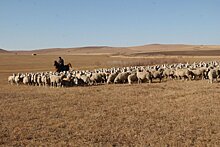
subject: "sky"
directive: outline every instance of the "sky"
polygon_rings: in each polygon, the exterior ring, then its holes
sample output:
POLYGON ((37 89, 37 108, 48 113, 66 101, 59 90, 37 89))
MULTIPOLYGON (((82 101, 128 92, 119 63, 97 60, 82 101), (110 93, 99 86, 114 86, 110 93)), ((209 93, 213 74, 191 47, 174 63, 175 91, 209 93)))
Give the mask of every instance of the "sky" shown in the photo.
POLYGON ((0 48, 8 50, 27 50, 58 47, 59 48, 90 46, 112 46, 117 47, 124 46, 134 46, 159 43, 160 44, 185 44, 208 45, 220 45, 220 0, 0 0, 0 48))

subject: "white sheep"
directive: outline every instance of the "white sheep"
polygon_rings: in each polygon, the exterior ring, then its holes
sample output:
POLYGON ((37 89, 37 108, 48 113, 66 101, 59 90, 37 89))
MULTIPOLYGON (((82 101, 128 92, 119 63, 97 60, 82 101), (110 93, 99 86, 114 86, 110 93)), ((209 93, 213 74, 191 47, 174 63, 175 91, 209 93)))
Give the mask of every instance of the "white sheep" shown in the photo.
POLYGON ((103 77, 101 73, 92 73, 91 77, 90 78, 90 83, 92 84, 96 84, 97 86, 97 83, 101 83, 103 81, 103 77))
POLYGON ((54 87, 61 87, 61 83, 62 79, 61 81, 62 76, 55 75, 51 75, 50 78, 51 86, 54 87))
POLYGON ((159 81, 160 83, 163 77, 163 70, 161 69, 159 70, 153 70, 149 71, 151 72, 151 77, 154 79, 159 79, 159 81))
POLYGON ((16 74, 13 73, 13 75, 8 77, 8 84, 9 82, 12 86, 15 82, 15 78, 16 74))
POLYGON ((85 75, 82 75, 78 78, 82 80, 83 80, 84 83, 88 85, 90 83, 91 83, 90 79, 91 78, 85 75))
POLYGON ((150 72, 145 70, 144 68, 143 71, 139 71, 139 69, 137 70, 137 74, 138 82, 139 84, 148 80, 149 83, 152 83, 152 79, 151 74, 150 72))
POLYGON ((23 78, 23 84, 28 85, 30 85, 31 81, 30 82, 31 78, 30 80, 30 74, 27 74, 27 72, 23 78))
POLYGON ((133 73, 129 75, 128 78, 128 83, 131 84, 138 81, 137 74, 135 73, 133 73))
POLYGON ((15 77, 14 80, 17 85, 21 84, 19 83, 22 82, 21 76, 19 72, 16 77, 15 75, 15 77))
POLYGON ((114 83, 126 83, 128 79, 128 76, 131 74, 128 72, 122 72, 124 73, 119 73, 115 79, 114 78, 114 83))
POLYGON ((117 77, 118 73, 117 71, 116 73, 112 73, 108 76, 107 80, 107 84, 113 83, 115 78, 117 77))
POLYGON ((217 81, 219 74, 219 70, 215 69, 210 69, 210 71, 208 73, 209 82, 212 83, 213 83, 214 79, 217 81))

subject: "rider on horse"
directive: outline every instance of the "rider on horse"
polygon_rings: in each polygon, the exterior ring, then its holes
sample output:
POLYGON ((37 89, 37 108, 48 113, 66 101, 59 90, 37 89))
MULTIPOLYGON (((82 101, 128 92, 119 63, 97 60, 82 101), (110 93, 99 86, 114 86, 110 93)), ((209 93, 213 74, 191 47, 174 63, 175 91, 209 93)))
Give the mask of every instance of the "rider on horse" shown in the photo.
POLYGON ((64 61, 60 56, 58 62, 62 71, 63 68, 64 66, 64 61))
POLYGON ((64 61, 60 56, 58 62, 56 60, 54 61, 54 65, 56 69, 57 72, 65 71, 69 71, 71 69, 69 68, 73 68, 72 67, 71 63, 69 63, 66 65, 64 65, 64 61))

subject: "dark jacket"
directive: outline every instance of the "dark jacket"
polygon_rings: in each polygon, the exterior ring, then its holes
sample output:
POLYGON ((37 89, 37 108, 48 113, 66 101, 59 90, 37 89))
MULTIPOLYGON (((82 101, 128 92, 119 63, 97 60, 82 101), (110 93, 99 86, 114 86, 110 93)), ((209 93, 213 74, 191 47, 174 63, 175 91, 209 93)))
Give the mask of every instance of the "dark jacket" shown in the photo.
POLYGON ((61 57, 58 61, 58 62, 60 66, 64 66, 64 61, 61 57))

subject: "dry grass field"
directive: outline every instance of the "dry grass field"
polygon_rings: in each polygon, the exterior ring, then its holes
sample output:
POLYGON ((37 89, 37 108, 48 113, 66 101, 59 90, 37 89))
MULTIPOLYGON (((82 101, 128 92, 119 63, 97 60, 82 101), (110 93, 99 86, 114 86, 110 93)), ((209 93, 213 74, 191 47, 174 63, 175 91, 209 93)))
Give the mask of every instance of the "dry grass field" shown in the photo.
MULTIPOLYGON (((22 72, 27 72, 48 71, 53 70, 53 61, 57 59, 58 55, 36 55, 38 56, 25 55, 1 54, 0 60, 0 146, 38 146, 42 145, 47 146, 220 146, 220 83, 210 84, 206 81, 164 81, 160 83, 155 82, 151 84, 137 84, 131 85, 125 84, 89 86, 83 87, 57 88, 7 85, 7 77, 13 73, 22 72)), ((173 56, 149 57, 133 57, 123 58, 118 56, 112 57, 105 55, 62 55, 66 62, 70 62, 75 69, 90 69, 117 66, 126 66, 138 64, 140 65, 168 63, 175 62, 190 62, 202 60, 220 60, 220 57, 201 57, 173 56)))

